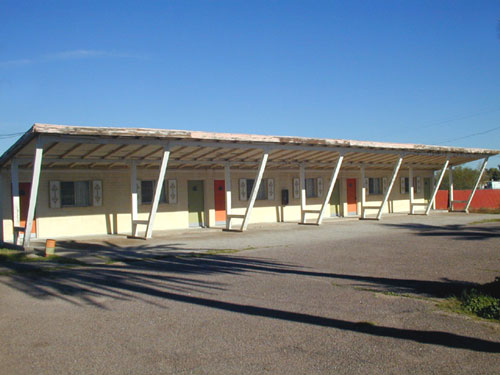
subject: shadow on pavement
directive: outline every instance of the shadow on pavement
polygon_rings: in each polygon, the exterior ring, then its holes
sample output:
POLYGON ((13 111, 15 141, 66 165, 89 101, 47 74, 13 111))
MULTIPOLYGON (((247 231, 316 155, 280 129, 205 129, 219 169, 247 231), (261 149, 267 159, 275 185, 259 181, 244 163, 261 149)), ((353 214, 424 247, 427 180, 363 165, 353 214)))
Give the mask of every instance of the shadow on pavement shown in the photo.
POLYGON ((418 223, 394 224, 384 223, 383 225, 385 226, 402 229, 408 229, 414 231, 416 235, 431 237, 449 237, 454 239, 469 240, 487 240, 491 238, 495 238, 500 237, 500 226, 495 225, 491 226, 467 225, 445 225, 441 226, 422 224, 418 223))
POLYGON ((226 289, 224 284, 211 281, 206 281, 198 276, 223 273, 245 276, 256 273, 292 274, 307 277, 316 277, 349 280, 371 284, 390 290, 396 289, 416 293, 440 295, 457 287, 463 283, 446 280, 441 282, 396 279, 314 272, 297 266, 260 259, 240 256, 220 255, 199 257, 193 256, 173 256, 160 259, 138 261, 133 259, 124 265, 83 266, 75 268, 46 271, 13 273, 0 279, 2 283, 36 298, 59 298, 77 305, 91 304, 106 310, 105 305, 99 301, 101 297, 124 300, 141 300, 145 302, 160 305, 162 299, 201 306, 248 315, 333 328, 365 334, 413 341, 424 343, 483 352, 500 353, 500 343, 438 331, 423 331, 379 326, 302 313, 222 301, 213 297, 218 291, 226 289), (157 297, 159 301, 152 300, 146 296, 157 297))

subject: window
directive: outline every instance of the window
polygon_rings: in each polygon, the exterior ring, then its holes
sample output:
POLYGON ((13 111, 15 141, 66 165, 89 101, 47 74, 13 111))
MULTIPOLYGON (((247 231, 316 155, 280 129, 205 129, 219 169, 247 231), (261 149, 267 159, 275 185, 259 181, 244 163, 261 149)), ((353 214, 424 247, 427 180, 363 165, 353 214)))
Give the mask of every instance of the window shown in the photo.
POLYGON ((421 193, 422 184, 421 181, 421 177, 419 176, 413 178, 414 193, 416 194, 421 193))
MULTIPOLYGON (((156 185, 156 181, 152 180, 141 180, 141 204, 151 204, 153 201, 156 185)), ((166 190, 168 190, 166 180, 163 185, 160 197, 160 203, 167 203, 167 198, 166 190)))
MULTIPOLYGON (((257 195, 256 200, 264 200, 268 199, 267 190, 268 180, 266 179, 262 179, 259 188, 257 195)), ((254 179, 247 179, 246 182, 247 187, 246 185, 247 200, 251 198, 250 197, 255 181, 254 179)))
POLYGON ((90 181, 77 181, 73 182, 60 182, 61 200, 61 207, 87 207, 91 205, 90 198, 90 181))
POLYGON ((408 194, 409 192, 409 178, 407 177, 401 177, 401 194, 408 194))
MULTIPOLYGON (((402 177, 401 180, 401 194, 409 194, 410 187, 409 186, 409 177, 402 177)), ((420 193, 421 191, 421 177, 416 176, 418 177, 413 177, 413 180, 414 194, 420 193)))
POLYGON ((306 197, 309 198, 318 197, 317 180, 316 178, 306 178, 305 181, 306 193, 306 197))
POLYGON ((368 178, 368 194, 373 195, 378 195, 383 193, 382 180, 381 178, 368 178))
MULTIPOLYGON (((274 181, 271 177, 266 179, 262 179, 256 196, 256 200, 274 200, 275 198, 274 181)), ((255 179, 247 179, 243 178, 239 180, 239 197, 241 201, 245 201, 249 200, 255 183, 255 179)))

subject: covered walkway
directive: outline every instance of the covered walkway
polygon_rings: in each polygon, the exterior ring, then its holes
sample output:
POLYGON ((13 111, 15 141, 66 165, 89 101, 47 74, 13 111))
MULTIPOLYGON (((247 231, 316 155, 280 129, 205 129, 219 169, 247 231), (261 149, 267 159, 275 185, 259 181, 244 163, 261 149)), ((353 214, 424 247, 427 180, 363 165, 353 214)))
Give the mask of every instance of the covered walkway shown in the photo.
MULTIPOLYGON (((485 169, 488 157, 500 153, 494 150, 327 139, 212 133, 192 131, 131 128, 105 128, 36 124, 0 158, 1 178, 10 182, 2 186, 11 186, 12 218, 8 208, 3 207, 4 233, 6 219, 12 219, 15 244, 22 233, 22 247, 30 247, 41 176, 45 171, 65 172, 84 171, 104 171, 129 170, 130 195, 123 197, 121 207, 129 207, 131 218, 131 237, 152 238, 155 219, 164 189, 164 181, 169 184, 168 198, 177 203, 179 188, 175 179, 166 180, 166 171, 224 171, 225 225, 226 230, 246 231, 266 171, 297 171, 299 176, 293 179, 293 193, 300 201, 300 223, 321 224, 338 178, 340 171, 356 171, 361 179, 360 198, 360 217, 381 219, 400 172, 404 170, 408 172, 407 182, 401 181, 403 190, 408 189, 409 212, 429 214, 446 169, 474 160, 483 159, 481 174, 485 169), (140 220, 138 212, 139 191, 137 176, 138 170, 156 171, 157 176, 147 220, 140 220), (415 180, 413 172, 417 169, 432 174, 439 171, 427 202, 415 202, 415 180), (306 194, 306 171, 323 171, 330 175, 329 180, 317 178, 316 193, 321 199, 320 208, 309 209, 306 194), (19 170, 32 171, 26 220, 22 224, 19 184, 19 170), (369 170, 387 171, 387 176, 379 181, 381 198, 374 203, 366 200, 369 182, 366 175, 369 170), (238 187, 232 186, 232 174, 236 171, 253 171, 254 176, 251 191, 246 191, 248 185, 240 182, 238 187), (244 213, 233 213, 232 205, 235 188, 239 188, 240 199, 246 202, 244 213)), ((64 200, 59 181, 50 181, 50 208, 60 208, 64 200)), ((102 180, 92 180, 90 204, 97 207, 102 206, 102 180)), ((275 200, 275 182, 271 178, 266 187, 268 200, 275 200)), ((464 208, 466 212, 477 187, 479 178, 464 208)))

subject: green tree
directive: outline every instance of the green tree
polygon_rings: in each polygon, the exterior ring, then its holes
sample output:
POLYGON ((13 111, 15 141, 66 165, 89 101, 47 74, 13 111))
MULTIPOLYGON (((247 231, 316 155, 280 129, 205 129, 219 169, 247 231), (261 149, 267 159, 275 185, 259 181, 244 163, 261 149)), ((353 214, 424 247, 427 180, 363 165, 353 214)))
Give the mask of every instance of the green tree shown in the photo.
MULTIPOLYGON (((479 170, 466 167, 458 166, 453 169, 453 177, 454 189, 459 190, 464 190, 473 188, 479 174, 479 170)), ((439 190, 449 190, 449 170, 447 170, 444 177, 439 190)), ((489 180, 487 173, 485 172, 482 177, 481 182, 485 182, 489 180)))
POLYGON ((500 181, 500 166, 499 164, 498 168, 490 168, 485 171, 486 176, 488 181, 494 180, 492 181, 500 181))

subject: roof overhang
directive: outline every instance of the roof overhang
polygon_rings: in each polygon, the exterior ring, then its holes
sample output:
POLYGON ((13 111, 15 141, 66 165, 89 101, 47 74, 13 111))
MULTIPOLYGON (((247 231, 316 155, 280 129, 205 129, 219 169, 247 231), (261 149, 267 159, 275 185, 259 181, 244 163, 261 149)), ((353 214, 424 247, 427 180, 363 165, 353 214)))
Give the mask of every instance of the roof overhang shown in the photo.
POLYGON ((163 149, 168 146, 171 152, 169 160, 169 169, 221 169, 229 163, 233 169, 252 169, 256 167, 264 149, 269 151, 268 169, 292 169, 303 163, 310 169, 331 169, 340 154, 344 155, 343 169, 358 168, 362 165, 368 168, 391 169, 400 155, 404 156, 403 167, 413 167, 421 169, 439 169, 448 158, 453 166, 499 154, 499 150, 465 148, 412 144, 390 143, 332 139, 254 135, 176 130, 158 129, 72 126, 41 124, 34 124, 19 140, 0 157, 0 167, 4 168, 10 165, 12 159, 16 159, 21 167, 32 164, 36 142, 44 144, 43 169, 116 169, 127 168, 132 161, 146 168, 156 168, 160 162, 163 149))

